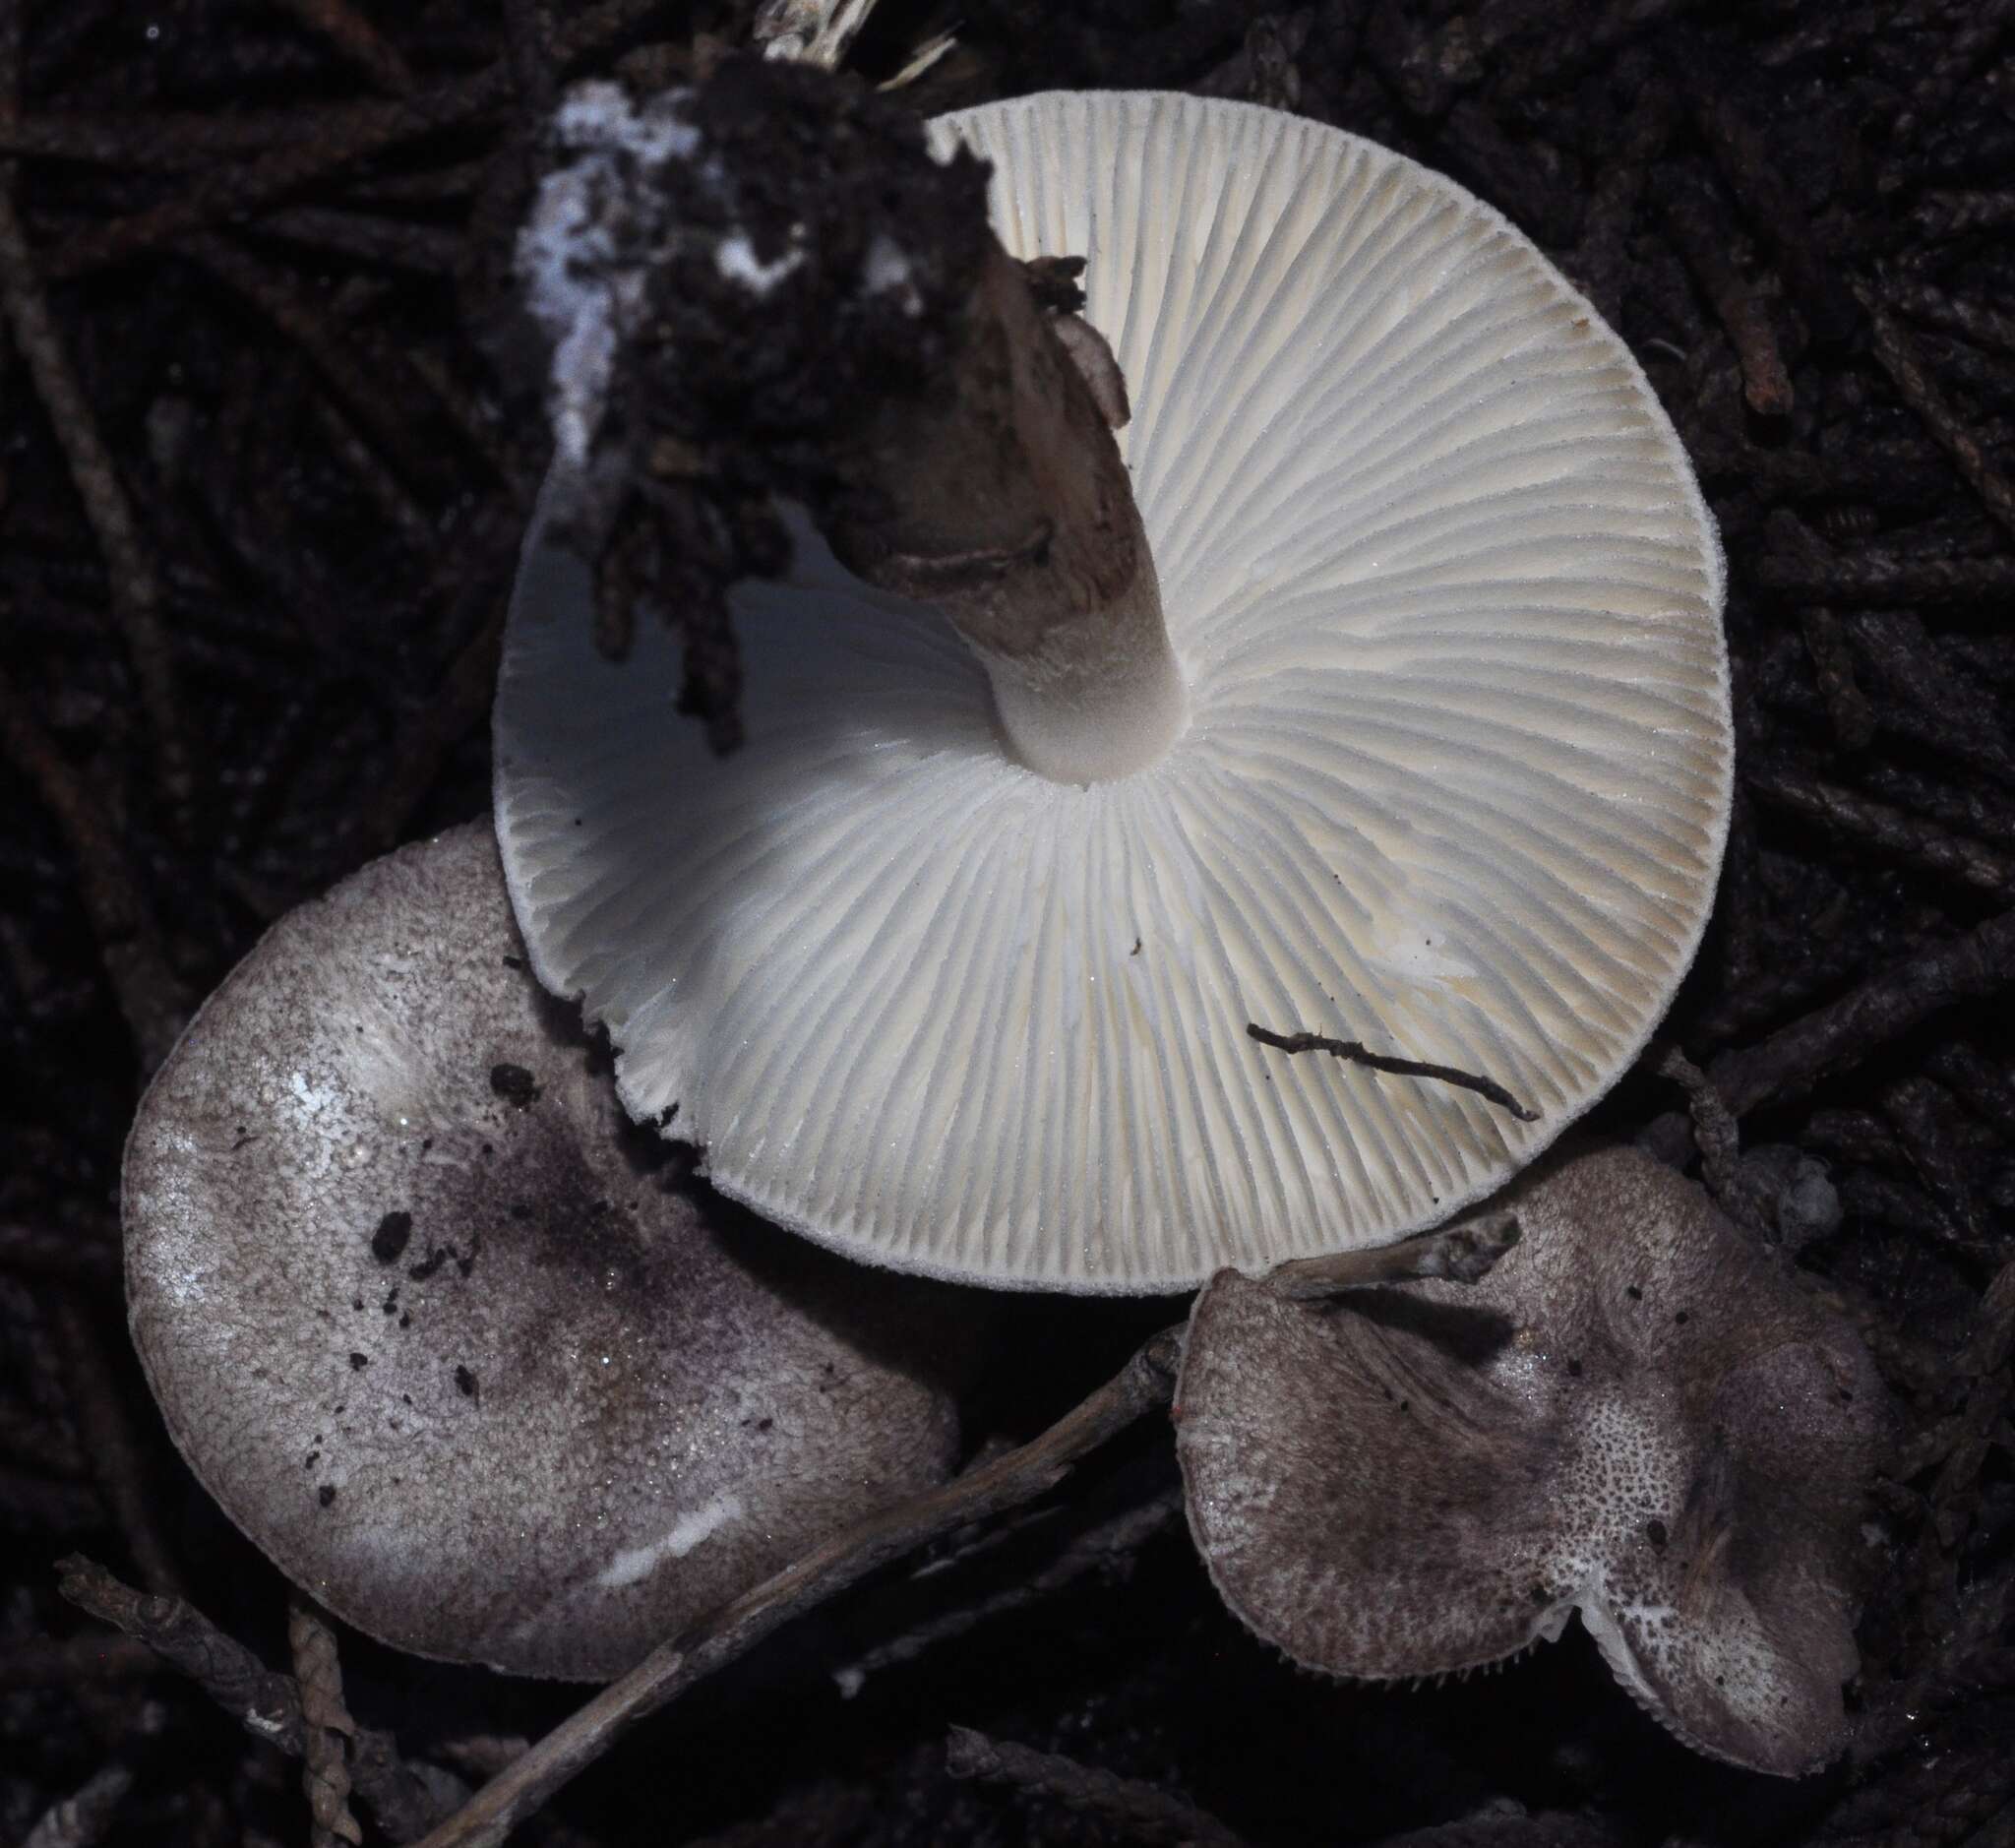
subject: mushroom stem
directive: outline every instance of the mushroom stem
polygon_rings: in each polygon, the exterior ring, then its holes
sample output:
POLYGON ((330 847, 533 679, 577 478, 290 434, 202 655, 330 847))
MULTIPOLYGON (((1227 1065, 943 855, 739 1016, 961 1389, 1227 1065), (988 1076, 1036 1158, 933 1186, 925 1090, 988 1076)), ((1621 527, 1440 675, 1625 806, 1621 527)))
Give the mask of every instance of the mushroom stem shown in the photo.
POLYGON ((1167 635, 1153 562, 1124 462, 1094 395, 1032 294, 1022 269, 991 238, 952 354, 934 392, 885 400, 841 466, 861 516, 835 519, 830 533, 838 557, 867 582, 934 605, 956 627, 987 671, 1006 743, 1025 767, 1054 780, 1086 783, 1123 776, 1154 763, 1181 732, 1189 715, 1182 676, 1167 635))
POLYGON ((1154 762, 1184 727, 1188 708, 1132 487, 1101 402, 1123 416, 1125 393, 1110 353, 1088 329, 1069 331, 1099 382, 1094 393, 1024 272, 987 228, 985 166, 968 152, 938 161, 912 115, 804 64, 728 58, 705 83, 638 105, 613 85, 583 85, 561 109, 553 132, 568 156, 546 179, 518 251, 532 315, 553 342, 550 407, 573 501, 570 541, 599 566, 602 592, 648 578, 669 605, 709 608, 741 567, 771 571, 747 529, 769 528, 751 509, 767 494, 804 503, 843 563, 868 583, 941 608, 985 664, 1008 750, 1040 775, 1079 783, 1121 776, 1154 762), (637 554, 605 570, 611 534, 626 530, 637 554))

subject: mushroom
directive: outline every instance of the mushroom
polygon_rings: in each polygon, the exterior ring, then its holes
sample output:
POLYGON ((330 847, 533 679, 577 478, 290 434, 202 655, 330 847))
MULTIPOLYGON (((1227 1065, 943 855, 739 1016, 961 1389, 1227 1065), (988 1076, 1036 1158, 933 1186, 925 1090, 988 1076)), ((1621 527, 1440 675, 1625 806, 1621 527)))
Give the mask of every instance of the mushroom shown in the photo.
POLYGON ((1178 1445, 1192 1534, 1219 1592, 1242 1622, 1303 1665, 1345 1678, 1416 1678, 1487 1665, 1557 1636, 1575 1610, 1623 1688, 1694 1750, 1757 1770, 1797 1776, 1825 1764, 1846 1742, 1842 1685, 1854 1675, 1861 1510, 1888 1428, 1883 1387, 1857 1336, 1745 1241, 1696 1185, 1635 1150, 1615 1149, 1548 1160, 1501 1195, 1523 1236, 1474 1286, 1426 1281, 1348 1295, 1317 1313, 1272 1282, 1222 1272, 1197 1299, 1177 1392, 1178 1445))
POLYGON ((667 1146, 623 1118, 596 1051, 526 972, 487 824, 380 859, 275 926, 206 1004, 146 1095, 126 1153, 124 1206, 131 1331, 173 1439, 220 1507, 288 1576, 356 1627, 408 1651, 531 1675, 608 1679, 700 1612, 763 1579, 826 1534, 949 1473, 957 1422, 937 1353, 953 1328, 942 1287, 862 1273, 670 1175, 667 1146))
MULTIPOLYGON (((676 1107, 716 1187, 785 1226, 873 1263, 1005 1286, 1133 1293, 1192 1286, 1216 1270, 1394 1240, 1486 1196, 1584 1111, 1635 1058, 1692 957, 1710 907, 1730 809, 1731 744, 1718 538, 1677 437, 1629 352, 1527 239, 1446 179, 1345 132, 1244 104, 1152 93, 1057 94, 965 110, 933 125, 935 149, 971 148, 991 162, 993 226, 1013 257, 1088 256, 1088 321, 1112 341, 1135 406, 1122 443, 1150 561, 1117 601, 1025 639, 861 583, 800 522, 791 576, 735 592, 748 745, 723 759, 672 715, 678 649, 649 623, 618 668, 590 641, 591 576, 540 521, 527 541, 495 710, 497 825, 512 896, 538 977, 611 1033, 623 1102, 642 1122, 676 1107), (1328 1060, 1290 1060, 1247 1034, 1249 1023, 1359 1041, 1370 1054, 1489 1077, 1535 1121, 1470 1090, 1328 1060)), ((613 172, 646 175, 682 104, 654 103, 643 154, 613 172)), ((765 251, 750 311, 793 282, 765 251)), ((578 470, 564 455, 547 489, 550 516, 578 470)), ((887 248, 877 274, 897 288, 905 256, 887 248)))

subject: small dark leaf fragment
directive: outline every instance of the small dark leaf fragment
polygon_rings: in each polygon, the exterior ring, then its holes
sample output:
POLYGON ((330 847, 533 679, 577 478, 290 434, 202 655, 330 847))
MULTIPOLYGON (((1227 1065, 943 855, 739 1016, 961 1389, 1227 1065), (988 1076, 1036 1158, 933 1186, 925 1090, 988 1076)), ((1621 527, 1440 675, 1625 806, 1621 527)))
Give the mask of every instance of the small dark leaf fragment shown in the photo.
POLYGON ((489 1078, 492 1091, 521 1111, 528 1108, 539 1096, 539 1088, 530 1072, 523 1067, 506 1062, 492 1066, 489 1078))
POLYGON ((405 1249, 411 1233, 413 1215, 405 1210, 395 1210, 385 1214, 370 1240, 373 1256, 381 1264, 390 1264, 397 1262, 405 1249))

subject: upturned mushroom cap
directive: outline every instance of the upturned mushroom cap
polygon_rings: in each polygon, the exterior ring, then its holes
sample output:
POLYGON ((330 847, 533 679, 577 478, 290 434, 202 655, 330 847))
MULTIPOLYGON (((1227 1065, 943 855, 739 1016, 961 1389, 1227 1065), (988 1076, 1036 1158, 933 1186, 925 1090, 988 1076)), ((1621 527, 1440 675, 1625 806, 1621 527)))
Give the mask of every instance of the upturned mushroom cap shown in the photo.
POLYGON ((1846 1742, 1841 1686, 1859 1666, 1853 1637, 1861 1510, 1888 1424, 1881 1382, 1856 1336, 1760 1257, 1691 1182, 1631 1149, 1549 1161, 1500 1197, 1519 1218, 1523 1238, 1474 1288, 1432 1281, 1350 1295, 1318 1312, 1232 1271, 1216 1277, 1195 1306, 1177 1396, 1178 1438, 1192 1533, 1226 1604, 1253 1631, 1305 1665, 1344 1677, 1412 1678, 1482 1666, 1557 1635, 1576 1609, 1619 1681, 1664 1725, 1703 1754, 1787 1776, 1822 1766, 1846 1742))
POLYGON ((719 1201, 666 1185, 660 1144, 627 1124, 585 1041, 526 973, 486 824, 383 858, 276 925, 206 1005, 147 1094, 128 1147, 123 1191, 132 1333, 175 1443, 228 1514, 288 1575, 356 1627, 413 1652, 541 1676, 610 1678, 690 1618, 748 1587, 849 1520, 944 1478, 954 1456, 955 1413, 930 1369, 946 1291, 857 1271, 719 1201))
POLYGON ((1718 541, 1679 444, 1629 353, 1526 238, 1447 180, 1347 133, 1243 104, 1140 93, 1031 96, 944 118, 936 145, 965 141, 993 163, 993 223, 1012 255, 1087 255, 1088 318, 1114 344, 1134 402, 1124 444, 1186 693, 1182 734, 1132 773, 1082 786, 1035 774, 1006 748, 984 669, 932 610, 866 588, 808 536, 790 581, 737 592, 748 746, 722 761, 672 710, 681 666, 669 636, 646 632, 621 667, 594 651, 586 569, 533 532, 507 642, 496 719, 498 827, 514 902, 541 979, 610 1030, 624 1102, 642 1121, 676 1105, 716 1185, 780 1223, 877 1263, 1012 1286, 1141 1292, 1406 1234, 1492 1191, 1605 1091, 1640 1049, 1692 957, 1709 909, 1727 825, 1731 755, 1718 541), (1247 1039, 1249 1023, 1328 1034, 1494 1078, 1540 1115, 1529 1125, 1468 1091, 1269 1050, 1247 1039))

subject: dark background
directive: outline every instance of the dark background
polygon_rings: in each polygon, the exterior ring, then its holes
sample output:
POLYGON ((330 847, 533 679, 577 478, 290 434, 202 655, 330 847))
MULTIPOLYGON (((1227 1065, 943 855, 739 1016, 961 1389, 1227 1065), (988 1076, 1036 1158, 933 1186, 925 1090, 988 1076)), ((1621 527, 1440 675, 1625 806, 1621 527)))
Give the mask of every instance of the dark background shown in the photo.
MULTIPOLYGON (((2007 1424, 2015 1191, 2015 9, 2004 1, 1333 0, 1298 12, 1169 0, 968 0, 955 52, 910 93, 925 113, 1046 87, 1171 87, 1255 98, 1353 129, 1455 174, 1546 247, 1633 346, 1698 463, 1727 539, 1740 785, 1716 922, 1668 1030, 1740 1106, 1744 1144, 1790 1144, 1829 1163, 1845 1217, 1800 1253, 1862 1325, 1905 1412, 1906 1448, 1874 1496, 1858 1748, 1834 1773, 1787 1785, 1691 1758, 1635 1711, 1580 1635, 1490 1676, 1423 1693, 1330 1687, 1284 1665, 1221 1611, 1173 1517, 1064 1585, 836 1696, 830 1673, 880 1642, 1043 1573, 1090 1523, 1168 1493, 1174 1473, 1158 1419, 1104 1456, 1008 1545, 917 1585, 885 1579, 787 1632, 620 1748, 529 1832, 559 1843, 1123 1840, 1115 1822, 944 1774, 944 1728, 959 1721, 1186 1794, 1254 1842, 2015 1842, 2015 1493, 2007 1424)), ((525 139, 557 81, 617 66, 665 82, 749 34, 750 6, 468 0, 0 0, 0 1839, 111 1764, 134 1774, 106 1842, 306 1841, 297 1767, 57 1597, 53 1561, 82 1548, 136 1583, 173 1584, 275 1666, 286 1662, 282 1583, 193 1486, 155 1418, 122 1332, 115 1202, 120 1144, 141 1086, 191 1008, 279 913, 396 842, 479 813, 488 799, 485 720, 503 602, 542 434, 507 411, 485 352, 525 139)), ((400 1658, 341 1632, 355 1713, 470 1776, 570 1710, 576 1694, 400 1658)), ((1084 1392, 1177 1306, 1015 1303, 972 1428, 1024 1436, 1084 1392)), ((1602 1107, 1593 1127, 1690 1156, 1680 1091, 1640 1071, 1602 1107)), ((884 0, 850 66, 884 76, 953 14, 884 0)))

